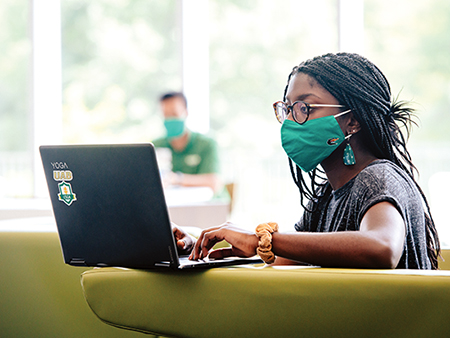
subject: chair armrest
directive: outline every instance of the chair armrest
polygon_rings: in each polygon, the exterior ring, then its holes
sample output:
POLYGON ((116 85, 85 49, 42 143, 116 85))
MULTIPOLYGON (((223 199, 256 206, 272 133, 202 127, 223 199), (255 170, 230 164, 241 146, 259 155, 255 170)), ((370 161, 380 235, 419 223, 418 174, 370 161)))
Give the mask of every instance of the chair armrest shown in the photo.
POLYGON ((450 271, 375 270, 303 268, 292 269, 239 267, 235 268, 220 268, 198 271, 146 271, 108 268, 91 270, 82 274, 82 281, 85 297, 92 310, 102 321, 118 327, 149 333, 175 337, 293 337, 297 336, 316 337, 404 337, 448 336, 450 332, 448 317, 450 310, 450 271))

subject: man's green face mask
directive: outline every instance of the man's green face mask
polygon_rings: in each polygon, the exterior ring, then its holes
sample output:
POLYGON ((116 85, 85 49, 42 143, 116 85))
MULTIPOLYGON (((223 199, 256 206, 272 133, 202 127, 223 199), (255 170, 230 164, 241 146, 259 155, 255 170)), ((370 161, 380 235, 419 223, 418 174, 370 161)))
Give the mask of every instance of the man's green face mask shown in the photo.
POLYGON ((303 125, 294 121, 286 119, 283 123, 281 130, 282 145, 289 158, 300 167, 303 171, 308 172, 312 170, 332 153, 346 139, 336 119, 338 117, 351 111, 349 110, 333 116, 328 116, 306 121, 303 125))
POLYGON ((166 129, 168 139, 169 138, 175 138, 180 136, 184 133, 185 129, 185 119, 183 118, 170 118, 172 119, 167 119, 164 121, 164 125, 166 129))

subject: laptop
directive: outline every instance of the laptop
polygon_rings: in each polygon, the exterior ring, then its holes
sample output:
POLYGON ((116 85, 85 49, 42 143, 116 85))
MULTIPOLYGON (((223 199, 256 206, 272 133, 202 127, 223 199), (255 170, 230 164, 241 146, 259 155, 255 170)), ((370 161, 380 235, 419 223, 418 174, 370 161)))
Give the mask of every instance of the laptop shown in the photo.
POLYGON ((40 152, 65 263, 70 265, 100 267, 110 266, 141 269, 164 268, 182 269, 191 268, 203 268, 255 263, 263 263, 259 258, 237 258, 217 260, 193 261, 178 255, 167 208, 154 146, 149 144, 40 146, 40 152))

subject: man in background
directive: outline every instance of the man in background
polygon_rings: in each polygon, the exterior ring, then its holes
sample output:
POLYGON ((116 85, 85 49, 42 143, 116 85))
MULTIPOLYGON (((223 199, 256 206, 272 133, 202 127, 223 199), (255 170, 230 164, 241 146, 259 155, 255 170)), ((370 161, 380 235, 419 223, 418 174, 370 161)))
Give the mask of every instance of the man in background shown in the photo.
POLYGON ((161 96, 160 100, 160 104, 164 119, 164 125, 166 129, 166 136, 157 139, 153 141, 154 146, 170 149, 172 157, 172 172, 167 175, 164 179, 164 183, 170 185, 177 185, 189 187, 200 186, 210 187, 215 193, 221 188, 218 175, 219 167, 216 141, 202 134, 189 130, 185 124, 188 113, 186 96, 180 92, 171 92, 161 96))

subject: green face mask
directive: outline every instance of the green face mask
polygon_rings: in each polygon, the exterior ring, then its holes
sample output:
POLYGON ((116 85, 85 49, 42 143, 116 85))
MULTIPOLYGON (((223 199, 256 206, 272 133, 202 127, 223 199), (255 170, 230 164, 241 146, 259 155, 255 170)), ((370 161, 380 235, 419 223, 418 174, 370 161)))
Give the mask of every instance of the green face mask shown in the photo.
POLYGON ((167 119, 164 121, 164 125, 166 129, 168 138, 174 138, 182 135, 185 130, 185 119, 179 118, 173 118, 171 119, 167 119))
MULTIPOLYGON (((283 123, 281 130, 282 145, 289 158, 300 167, 303 171, 308 172, 312 170, 332 153, 345 139, 345 137, 334 115, 325 117, 309 120, 302 124, 286 119, 283 123)), ((340 116, 351 111, 348 111, 335 115, 340 116)))

